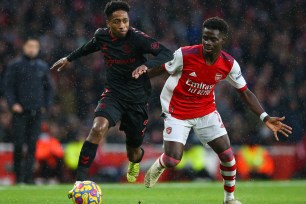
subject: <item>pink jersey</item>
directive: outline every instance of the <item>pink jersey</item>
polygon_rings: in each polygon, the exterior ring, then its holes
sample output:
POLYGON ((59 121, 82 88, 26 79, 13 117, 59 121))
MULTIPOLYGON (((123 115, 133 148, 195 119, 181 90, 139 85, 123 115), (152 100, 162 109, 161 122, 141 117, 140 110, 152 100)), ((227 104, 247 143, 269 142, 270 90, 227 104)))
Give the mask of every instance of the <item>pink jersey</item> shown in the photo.
POLYGON ((175 51, 173 60, 166 63, 164 67, 170 75, 165 84, 161 94, 161 103, 163 111, 178 119, 183 119, 181 120, 196 118, 204 116, 216 110, 214 91, 216 84, 222 80, 226 79, 229 83, 239 90, 243 92, 247 87, 245 80, 241 74, 240 66, 233 57, 223 51, 213 65, 206 64, 203 55, 203 44, 198 45, 183 47, 175 51))

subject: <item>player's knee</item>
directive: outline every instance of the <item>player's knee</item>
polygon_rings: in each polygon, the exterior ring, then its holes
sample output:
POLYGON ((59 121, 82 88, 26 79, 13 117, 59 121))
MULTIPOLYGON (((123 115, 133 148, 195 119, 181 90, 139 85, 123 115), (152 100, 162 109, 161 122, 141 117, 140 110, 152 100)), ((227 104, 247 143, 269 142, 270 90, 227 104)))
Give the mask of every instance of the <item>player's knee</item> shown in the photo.
POLYGON ((165 154, 162 154, 161 158, 160 161, 161 159, 161 164, 166 167, 169 168, 176 167, 174 166, 178 165, 181 160, 182 159, 177 159, 173 157, 169 156, 165 154))
POLYGON ((108 124, 105 122, 94 122, 94 123, 92 127, 90 133, 89 138, 90 142, 92 140, 98 141, 96 140, 101 140, 104 136, 104 134, 105 136, 108 129, 108 124))
POLYGON ((92 129, 95 133, 100 134, 107 131, 108 127, 108 124, 107 123, 103 121, 104 122, 95 122, 92 127, 92 129))
POLYGON ((234 154, 232 150, 232 148, 230 148, 218 154, 220 161, 225 162, 229 162, 233 160, 234 158, 234 154))

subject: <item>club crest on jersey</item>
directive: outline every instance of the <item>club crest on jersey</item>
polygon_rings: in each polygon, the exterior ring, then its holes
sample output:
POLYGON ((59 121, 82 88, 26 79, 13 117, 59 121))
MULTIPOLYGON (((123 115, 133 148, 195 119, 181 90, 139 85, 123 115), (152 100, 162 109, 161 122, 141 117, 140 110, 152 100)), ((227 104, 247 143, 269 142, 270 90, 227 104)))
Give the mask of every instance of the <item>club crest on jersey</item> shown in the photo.
POLYGON ((172 132, 172 127, 167 127, 166 129, 166 133, 169 134, 172 132))
POLYGON ((143 125, 147 125, 148 121, 149 120, 145 120, 143 123, 143 125))
POLYGON ((128 44, 124 44, 126 45, 123 45, 123 52, 126 54, 130 54, 132 51, 129 45, 128 44))
POLYGON ((101 49, 103 50, 107 50, 108 48, 106 43, 103 43, 101 49))
POLYGON ((159 42, 154 42, 151 44, 151 48, 154 49, 159 49, 159 45, 160 47, 159 42))
POLYGON ((222 78, 222 74, 218 73, 216 73, 215 78, 216 83, 217 82, 221 80, 222 78))

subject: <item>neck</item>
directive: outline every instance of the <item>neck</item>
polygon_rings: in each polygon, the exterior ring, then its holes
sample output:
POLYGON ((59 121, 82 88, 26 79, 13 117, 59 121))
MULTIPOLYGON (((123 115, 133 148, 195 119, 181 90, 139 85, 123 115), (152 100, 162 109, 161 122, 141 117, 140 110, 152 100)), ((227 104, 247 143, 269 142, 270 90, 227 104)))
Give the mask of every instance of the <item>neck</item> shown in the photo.
POLYGON ((203 55, 206 63, 210 65, 214 64, 219 56, 220 55, 220 51, 215 53, 209 53, 209 54, 204 52, 203 50, 203 55))

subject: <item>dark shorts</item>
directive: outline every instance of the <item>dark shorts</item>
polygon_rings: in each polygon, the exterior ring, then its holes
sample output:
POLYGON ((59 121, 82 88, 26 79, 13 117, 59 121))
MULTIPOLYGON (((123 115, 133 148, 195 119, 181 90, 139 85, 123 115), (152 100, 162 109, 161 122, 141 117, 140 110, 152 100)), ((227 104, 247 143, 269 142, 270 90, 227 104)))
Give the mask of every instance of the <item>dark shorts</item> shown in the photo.
POLYGON ((120 130, 124 131, 126 135, 126 143, 127 145, 135 148, 140 147, 143 141, 144 133, 148 119, 147 104, 131 104, 123 101, 119 99, 114 98, 110 96, 103 96, 99 101, 97 106, 95 110, 95 117, 103 117, 109 120, 109 127, 115 126, 117 122, 121 120, 120 130))

